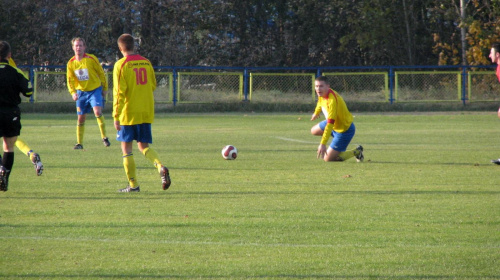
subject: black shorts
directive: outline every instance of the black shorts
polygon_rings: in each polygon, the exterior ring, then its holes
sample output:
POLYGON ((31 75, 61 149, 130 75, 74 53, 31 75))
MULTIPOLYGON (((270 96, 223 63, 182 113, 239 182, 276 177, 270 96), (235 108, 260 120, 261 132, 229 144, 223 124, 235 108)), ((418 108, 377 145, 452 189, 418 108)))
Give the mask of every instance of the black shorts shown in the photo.
POLYGON ((20 135, 21 127, 21 113, 20 108, 4 108, 0 107, 0 137, 12 137, 20 135))

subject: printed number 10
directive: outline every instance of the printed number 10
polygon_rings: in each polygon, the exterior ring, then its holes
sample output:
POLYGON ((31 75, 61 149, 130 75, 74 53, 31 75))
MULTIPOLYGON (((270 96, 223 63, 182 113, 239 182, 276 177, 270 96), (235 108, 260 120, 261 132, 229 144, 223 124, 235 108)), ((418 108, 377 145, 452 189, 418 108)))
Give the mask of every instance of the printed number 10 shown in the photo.
POLYGON ((139 85, 143 85, 147 83, 147 72, 145 68, 134 68, 133 70, 135 71, 136 75, 136 84, 139 85))

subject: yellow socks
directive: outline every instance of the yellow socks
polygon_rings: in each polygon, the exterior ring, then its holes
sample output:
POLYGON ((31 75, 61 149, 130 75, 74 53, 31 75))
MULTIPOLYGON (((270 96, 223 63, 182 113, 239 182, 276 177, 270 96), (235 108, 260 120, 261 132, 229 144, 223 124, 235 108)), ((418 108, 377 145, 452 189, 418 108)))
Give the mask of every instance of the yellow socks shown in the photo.
POLYGON ((102 114, 98 117, 96 117, 97 122, 101 133, 101 138, 106 138, 106 132, 105 127, 104 116, 102 114))
POLYGON ((350 150, 348 151, 342 152, 339 154, 339 158, 341 158, 343 162, 344 161, 355 156, 355 148, 354 150, 350 150))
POLYGON ((85 129, 85 123, 77 123, 77 142, 78 144, 82 144, 83 140, 84 133, 85 129))
POLYGON ((130 187, 134 188, 138 186, 138 183, 136 179, 136 166, 134 158, 132 153, 124 155, 123 156, 123 164, 125 171, 129 184, 130 187))
POLYGON ((31 150, 29 146, 22 140, 19 138, 18 138, 15 143, 16 147, 24 153, 24 154, 29 155, 29 154, 31 150))
POLYGON ((159 173, 161 170, 162 165, 159 159, 158 153, 149 147, 142 151, 144 155, 148 160, 154 164, 154 165, 158 170, 159 173))

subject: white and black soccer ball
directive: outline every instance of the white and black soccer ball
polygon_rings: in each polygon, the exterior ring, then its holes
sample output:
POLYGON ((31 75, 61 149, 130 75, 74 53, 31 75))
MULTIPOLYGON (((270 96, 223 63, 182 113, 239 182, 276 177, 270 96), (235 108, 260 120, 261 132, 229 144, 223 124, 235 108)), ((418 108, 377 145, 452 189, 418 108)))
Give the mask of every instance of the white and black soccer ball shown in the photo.
POLYGON ((224 146, 221 152, 223 158, 227 160, 232 160, 236 159, 237 155, 237 151, 236 147, 235 147, 231 145, 224 146))

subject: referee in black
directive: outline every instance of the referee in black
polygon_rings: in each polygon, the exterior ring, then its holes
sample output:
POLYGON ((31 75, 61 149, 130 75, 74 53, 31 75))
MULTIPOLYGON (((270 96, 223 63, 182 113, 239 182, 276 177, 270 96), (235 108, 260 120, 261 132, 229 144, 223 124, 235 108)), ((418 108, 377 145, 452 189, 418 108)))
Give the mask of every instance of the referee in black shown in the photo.
POLYGON ((8 60, 11 56, 11 46, 5 41, 0 41, 0 138, 3 138, 3 157, 0 163, 0 191, 7 191, 9 178, 14 162, 14 149, 17 138, 20 134, 21 128, 21 112, 18 105, 21 103, 20 93, 29 98, 33 94, 33 89, 28 79, 22 71, 15 67, 9 65, 8 60))

